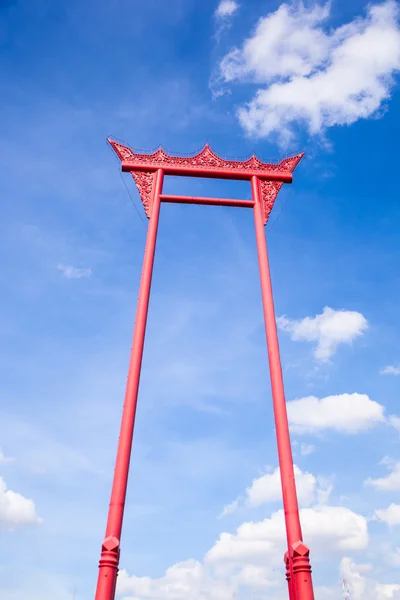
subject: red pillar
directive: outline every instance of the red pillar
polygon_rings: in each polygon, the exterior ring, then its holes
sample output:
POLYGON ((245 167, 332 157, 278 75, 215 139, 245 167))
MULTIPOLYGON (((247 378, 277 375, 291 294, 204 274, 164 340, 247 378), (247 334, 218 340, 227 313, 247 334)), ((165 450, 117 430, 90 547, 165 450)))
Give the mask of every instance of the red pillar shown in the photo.
POLYGON ((154 190, 154 195, 146 242, 133 338, 125 397, 120 432, 105 538, 102 546, 95 600, 114 600, 120 553, 120 541, 124 510, 135 419, 141 367, 147 318, 153 268, 160 209, 160 196, 162 189, 164 172, 161 168, 157 172, 154 190))
POLYGON ((308 548, 303 544, 293 465, 291 446, 281 365, 273 297, 265 235, 259 179, 255 176, 251 178, 252 195, 255 203, 254 207, 255 229, 260 273, 262 297, 267 343, 276 433, 277 441, 287 539, 288 547, 289 563, 287 570, 290 600, 314 600, 314 597, 308 548))

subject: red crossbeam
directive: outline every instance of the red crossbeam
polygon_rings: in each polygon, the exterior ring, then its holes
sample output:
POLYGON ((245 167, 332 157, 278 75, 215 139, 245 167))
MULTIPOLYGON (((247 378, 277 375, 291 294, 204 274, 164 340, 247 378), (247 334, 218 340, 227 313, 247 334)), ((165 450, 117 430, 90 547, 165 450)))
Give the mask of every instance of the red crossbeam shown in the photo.
POLYGON ((122 161, 122 172, 140 172, 145 170, 149 172, 156 172, 159 168, 163 169, 165 175, 172 176, 180 176, 204 178, 211 178, 235 180, 246 180, 250 181, 253 176, 260 177, 258 179, 291 184, 293 180, 292 174, 286 170, 272 170, 242 169, 225 167, 223 168, 214 167, 211 169, 207 169, 203 166, 188 166, 161 164, 151 164, 150 161, 136 164, 129 161, 122 161))
POLYGON ((254 201, 250 201, 237 199, 217 198, 199 197, 168 195, 162 194, 160 197, 161 202, 171 203, 192 204, 206 205, 223 206, 235 207, 250 208, 254 208, 254 201))

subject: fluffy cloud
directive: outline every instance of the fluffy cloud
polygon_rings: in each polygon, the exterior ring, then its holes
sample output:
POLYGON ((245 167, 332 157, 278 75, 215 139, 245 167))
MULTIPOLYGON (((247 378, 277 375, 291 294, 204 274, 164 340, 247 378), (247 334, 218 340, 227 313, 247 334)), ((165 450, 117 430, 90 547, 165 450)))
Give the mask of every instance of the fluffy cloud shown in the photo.
POLYGON ((336 29, 324 27, 330 14, 330 4, 309 6, 299 3, 292 5, 282 4, 278 10, 260 19, 254 31, 241 48, 236 48, 224 57, 220 65, 220 76, 223 82, 252 81, 261 85, 249 104, 239 109, 238 116, 242 125, 248 133, 261 137, 275 133, 283 144, 292 139, 295 123, 300 122, 305 124, 310 134, 318 134, 328 127, 336 125, 348 125, 360 119, 375 115, 390 96, 394 75, 400 68, 400 32, 398 24, 399 9, 395 0, 388 0, 384 3, 371 5, 365 18, 357 18, 347 24, 336 29))
POLYGON ((351 344, 353 340, 362 335, 368 326, 367 320, 362 314, 354 311, 339 310, 335 310, 326 306, 322 313, 312 317, 308 317, 298 320, 289 319, 285 316, 278 317, 277 324, 280 329, 290 334, 292 340, 297 341, 301 341, 318 342, 314 351, 315 358, 322 361, 328 361, 336 351, 339 344, 351 344))
POLYGON ((386 477, 374 479, 368 478, 365 483, 375 488, 380 491, 389 491, 400 490, 400 462, 393 465, 390 473, 386 477))
POLYGON ((118 594, 132 594, 133 597, 160 599, 164 598, 173 600, 183 598, 196 598, 200 593, 203 581, 203 569, 202 564, 194 560, 187 560, 174 565, 167 570, 164 577, 157 579, 152 579, 149 577, 129 577, 126 571, 120 571, 118 578, 118 594))
POLYGON ((311 396, 288 402, 287 407, 289 423, 292 430, 300 434, 309 432, 313 433, 325 430, 332 430, 349 434, 355 434, 367 430, 380 423, 385 422, 383 406, 372 400, 367 395, 355 393, 349 394, 344 394, 328 396, 321 399, 311 396))
POLYGON ((392 504, 386 509, 378 510, 375 511, 375 517, 380 521, 386 522, 390 526, 396 525, 400 525, 400 505, 392 504))
POLYGON ((225 17, 230 17, 239 9, 239 4, 234 0, 221 0, 221 1, 217 8, 215 12, 215 16, 220 19, 227 18, 225 17))
POLYGON ((389 425, 393 427, 397 430, 400 431, 400 419, 399 417, 394 415, 390 415, 387 420, 389 425))
MULTIPOLYGON (((213 563, 228 563, 232 565, 249 564, 261 565, 268 559, 274 564, 279 564, 282 559, 285 543, 284 512, 281 510, 274 513, 268 518, 260 522, 246 522, 239 527, 236 534, 228 533, 222 533, 219 539, 206 555, 206 562, 213 563)), ((321 506, 310 508, 304 508, 300 511, 303 532, 306 542, 312 547, 314 560, 333 552, 360 550, 366 547, 368 540, 367 523, 365 518, 344 507, 321 506)))
POLYGON ((163 577, 157 578, 129 576, 125 570, 120 571, 117 583, 117 594, 136 599, 163 600, 231 600, 238 585, 253 588, 263 588, 276 585, 276 581, 270 579, 271 571, 263 566, 246 565, 242 568, 237 569, 234 577, 227 578, 220 575, 216 577, 212 571, 199 562, 191 559, 178 563, 167 569, 163 577))
POLYGON ((352 600, 386 600, 391 599, 396 600, 400 600, 400 585, 396 584, 380 584, 375 581, 366 578, 365 576, 371 569, 371 565, 357 565, 352 559, 345 557, 341 563, 341 571, 343 579, 346 581, 352 600))
POLYGON ((277 11, 259 20, 253 35, 246 40, 241 49, 234 49, 221 60, 221 75, 225 81, 230 82, 248 77, 259 83, 269 82, 277 77, 289 77, 299 74, 308 75, 313 69, 314 64, 319 62, 327 55, 329 48, 329 42, 323 31, 318 29, 318 25, 329 16, 329 6, 315 6, 308 10, 300 4, 296 8, 283 3, 277 11), (302 31, 297 30, 301 27, 302 31))
MULTIPOLYGON (((282 560, 286 545, 284 510, 278 510, 262 521, 242 523, 233 533, 223 532, 206 554, 202 562, 191 559, 173 565, 160 578, 129 576, 126 571, 120 571, 116 592, 128 600, 229 600, 238 592, 243 598, 256 590, 263 592, 273 589, 272 596, 278 600, 288 597, 284 580, 282 560)), ((314 562, 349 552, 364 550, 368 543, 367 519, 343 506, 318 505, 301 509, 300 516, 305 539, 312 549, 314 562)), ((263 503, 281 499, 279 471, 275 470, 253 481, 246 491, 244 497, 248 506, 258 506, 263 503)), ((308 503, 322 496, 328 501, 330 489, 329 482, 320 479, 295 467, 296 477, 299 493, 308 503)), ((320 589, 321 597, 328 598, 328 588, 320 589)))
MULTIPOLYGON (((265 474, 253 481, 251 485, 246 491, 246 504, 251 507, 256 507, 269 502, 276 502, 281 500, 282 496, 280 471, 278 467, 274 472, 265 474)), ((299 503, 303 505, 310 505, 314 501, 315 491, 317 480, 315 476, 310 473, 303 472, 296 466, 294 466, 297 490, 299 503)))
MULTIPOLYGON (((273 472, 267 473, 253 480, 252 484, 247 488, 244 496, 240 496, 230 504, 225 506, 220 516, 221 517, 234 513, 242 503, 251 508, 258 507, 265 504, 272 503, 281 502, 282 496, 280 471, 277 467, 273 472)), ((300 506, 308 506, 314 503, 317 498, 319 504, 327 504, 332 488, 330 481, 324 478, 316 477, 312 474, 307 472, 303 472, 298 466, 294 465, 297 493, 300 506)))
POLYGON ((400 367, 396 366, 387 366, 381 370, 380 373, 380 374, 385 375, 393 375, 397 376, 400 375, 400 367))
POLYGON ((69 279, 73 279, 90 278, 92 274, 92 270, 89 268, 77 268, 70 265, 64 265, 60 264, 56 267, 62 272, 63 277, 69 279))
POLYGON ((37 524, 41 522, 41 519, 37 516, 34 502, 31 500, 26 498, 20 494, 7 489, 5 481, 0 476, 0 526, 5 527, 9 527, 32 524, 37 524))
POLYGON ((271 571, 268 568, 247 564, 239 572, 237 579, 238 583, 252 589, 259 588, 263 589, 279 585, 279 581, 273 578, 271 571))
MULTIPOLYGON (((245 586, 250 590, 275 587, 274 597, 279 598, 280 589, 285 594, 283 576, 282 561, 285 545, 284 511, 277 511, 264 521, 243 523, 234 534, 224 532, 206 555, 203 563, 193 560, 188 560, 174 565, 168 569, 163 577, 157 578, 129 576, 126 571, 121 571, 117 582, 117 593, 127 598, 154 600, 202 600, 206 598, 213 600, 230 600, 239 586, 245 586)), ((306 508, 301 511, 302 524, 305 537, 313 549, 313 561, 326 558, 332 554, 364 549, 368 543, 367 522, 363 517, 343 507, 326 507, 306 508)))

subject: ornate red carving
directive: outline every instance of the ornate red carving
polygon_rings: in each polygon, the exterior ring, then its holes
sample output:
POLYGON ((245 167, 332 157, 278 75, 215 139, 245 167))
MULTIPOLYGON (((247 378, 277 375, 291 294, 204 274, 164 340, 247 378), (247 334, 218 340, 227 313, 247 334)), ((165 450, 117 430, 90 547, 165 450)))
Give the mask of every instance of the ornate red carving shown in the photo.
POLYGON ((161 167, 166 165, 173 166, 183 166, 203 168, 208 171, 214 168, 219 170, 224 169, 230 170, 235 169, 243 172, 250 171, 258 171, 261 177, 265 173, 269 173, 275 171, 285 171, 292 172, 304 154, 301 154, 284 160, 278 164, 271 164, 262 162, 254 155, 245 161, 235 161, 224 159, 215 154, 207 143, 198 154, 191 157, 186 157, 172 156, 168 154, 161 148, 151 154, 145 154, 137 153, 125 146, 109 139, 108 141, 116 153, 123 162, 130 163, 136 167, 143 165, 145 171, 151 164, 155 167, 161 167))
POLYGON ((132 165, 132 175, 138 188, 147 216, 151 215, 152 191, 154 179, 154 173, 157 168, 170 167, 190 167, 197 173, 218 171, 218 176, 220 172, 226 170, 228 179, 232 171, 243 174, 248 174, 249 179, 254 174, 260 177, 261 196, 264 204, 264 225, 267 221, 278 193, 282 185, 281 181, 272 181, 262 178, 274 172, 285 172, 292 173, 303 156, 303 154, 288 158, 276 164, 265 163, 261 161, 254 155, 245 161, 233 161, 222 158, 213 152, 208 144, 197 154, 191 157, 170 156, 161 148, 151 154, 143 154, 135 152, 128 147, 109 139, 110 144, 120 159, 127 166, 126 171, 132 165))
POLYGON ((263 203, 264 225, 266 224, 269 218, 271 212, 273 208, 275 201, 280 189, 283 185, 282 182, 275 182, 264 180, 260 180, 261 196, 263 203))
POLYGON ((152 193, 155 174, 155 172, 143 171, 134 171, 130 173, 134 179, 140 195, 144 208, 146 216, 150 219, 151 213, 152 203, 153 197, 152 193))
MULTIPOLYGON (((282 182, 276 181, 260 180, 261 196, 263 202, 264 214, 264 226, 268 220, 278 194, 283 184, 282 182)), ((292 173, 302 158, 304 154, 300 154, 283 160, 278 166, 280 170, 287 170, 292 173)))
POLYGON ((290 172, 293 172, 297 166, 304 155, 304 153, 300 153, 300 154, 287 158, 281 161, 278 166, 280 170, 286 170, 290 172))

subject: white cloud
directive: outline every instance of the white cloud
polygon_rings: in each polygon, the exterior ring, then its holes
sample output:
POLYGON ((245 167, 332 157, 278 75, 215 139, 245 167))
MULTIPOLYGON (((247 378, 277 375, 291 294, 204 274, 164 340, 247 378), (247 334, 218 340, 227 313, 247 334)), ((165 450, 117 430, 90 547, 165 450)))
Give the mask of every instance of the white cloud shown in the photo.
POLYGON ((215 12, 215 17, 222 19, 227 17, 231 17, 239 8, 239 4, 234 0, 221 0, 221 1, 217 8, 215 12))
MULTIPOLYGON (((371 600, 386 600, 390 599, 395 600, 400 600, 400 584, 383 584, 375 583, 375 593, 372 595, 370 595, 371 600)), ((365 595, 362 599, 361 597, 360 600, 365 600, 365 595)))
MULTIPOLYGON (((272 513, 271 517, 259 522, 245 522, 237 530, 236 534, 222 533, 219 539, 206 555, 206 562, 216 563, 249 564, 261 565, 269 558, 273 564, 279 564, 282 559, 285 535, 284 520, 284 514, 282 510, 272 513)), ((368 542, 367 522, 365 518, 344 507, 320 506, 311 508, 304 508, 300 510, 302 527, 305 539, 313 550, 314 560, 330 553, 353 550, 360 550, 366 547, 368 542)))
MULTIPOLYGON (((198 600, 230 600, 238 590, 245 596, 256 590, 263 591, 273 588, 273 597, 277 599, 286 598, 286 592, 283 575, 282 559, 286 545, 284 510, 278 510, 262 521, 242 523, 234 533, 223 532, 206 554, 202 562, 191 559, 176 564, 169 568, 162 577, 156 578, 129 576, 126 571, 121 571, 117 586, 117 593, 128 600, 198 600)), ((313 551, 313 562, 346 552, 365 550, 368 543, 367 519, 345 507, 319 505, 300 509, 300 517, 305 539, 313 551)), ((262 503, 281 499, 279 471, 275 470, 253 481, 245 493, 249 505, 258 506, 262 503)), ((318 478, 295 467, 296 477, 300 495, 309 503, 321 494, 327 502, 332 487, 330 481, 318 478)))
POLYGON ((5 481, 0 476, 0 526, 4 527, 8 527, 40 523, 41 521, 37 515, 35 505, 33 501, 24 497, 20 494, 7 489, 5 481))
MULTIPOLYGON (((271 473, 267 473, 254 480, 251 485, 246 491, 246 502, 249 507, 256 507, 269 502, 276 502, 281 500, 282 496, 280 471, 278 467, 271 473)), ((297 491, 299 503, 303 505, 310 505, 314 500, 315 491, 317 480, 315 476, 310 473, 303 472, 295 465, 294 467, 297 491)))
POLYGON ((271 587, 275 587, 279 583, 274 579, 270 570, 262 566, 258 566, 247 564, 240 571, 237 579, 239 584, 241 584, 251 588, 254 590, 254 588, 259 588, 263 589, 271 587))
POLYGON ((309 508, 301 509, 300 513, 302 526, 306 540, 315 553, 319 552, 323 554, 329 553, 329 548, 323 548, 325 543, 331 544, 331 548, 333 552, 338 551, 361 550, 367 547, 368 543, 368 534, 367 521, 363 516, 356 513, 345 507, 325 506, 309 508))
POLYGON ((365 482, 366 484, 374 487, 380 491, 389 491, 400 490, 400 461, 392 466, 392 470, 386 477, 374 479, 369 478, 365 482))
POLYGON ((240 49, 236 48, 224 57, 220 65, 220 77, 224 82, 252 81, 261 85, 252 100, 238 111, 239 120, 247 133, 262 137, 275 133, 282 143, 287 143, 293 136, 295 124, 300 122, 306 125, 310 134, 317 134, 334 125, 348 125, 362 118, 368 118, 376 114, 390 96, 394 75, 400 68, 400 33, 398 23, 399 8, 395 0, 388 0, 380 4, 369 5, 365 18, 356 18, 351 22, 335 29, 324 27, 330 14, 330 3, 308 7, 301 3, 290 5, 284 3, 274 12, 260 19, 254 31, 240 49))
POLYGON ((393 427, 397 430, 400 431, 400 419, 398 416, 394 415, 390 415, 387 420, 389 425, 393 427))
POLYGON ((358 337, 364 333, 368 326, 367 320, 361 313, 353 311, 339 310, 335 310, 326 306, 322 313, 318 314, 314 317, 308 317, 298 320, 289 319, 285 316, 277 317, 277 324, 280 329, 290 334, 292 340, 297 341, 301 341, 318 342, 314 352, 315 358, 321 361, 328 361, 336 351, 339 344, 350 344, 358 337))
MULTIPOLYGON (((249 590, 274 588, 274 597, 278 598, 285 597, 285 586, 282 575, 282 558, 285 546, 284 514, 282 510, 272 514, 271 517, 260 522, 248 522, 241 525, 234 534, 223 532, 213 547, 207 552, 203 563, 190 559, 176 564, 166 570, 164 576, 157 578, 129 576, 125 570, 120 571, 117 583, 117 593, 125 598, 140 600, 200 600, 207 598, 214 600, 230 600, 239 586, 245 586, 249 590)), ((325 560, 331 554, 364 549, 368 541, 367 522, 363 517, 343 507, 319 507, 302 509, 301 514, 302 524, 305 537, 313 549, 313 561, 320 559, 325 560)))
POLYGON ((390 526, 396 525, 400 525, 400 505, 395 504, 391 504, 387 509, 377 510, 375 512, 375 517, 380 521, 386 522, 390 526))
POLYGON ((381 584, 365 577, 365 574, 371 570, 371 565, 357 565, 351 558, 344 557, 341 562, 341 571, 342 577, 347 583, 351 596, 351 600, 385 600, 389 599, 400 600, 400 585, 396 584, 381 584))
POLYGON ((381 370, 380 373, 382 375, 393 375, 397 376, 400 375, 400 367, 396 366, 387 366, 381 370))
POLYGON ((233 586, 221 581, 211 580, 210 576, 206 573, 202 564, 196 560, 190 559, 185 561, 178 563, 167 569, 163 577, 157 578, 129 576, 126 571, 121 570, 117 580, 117 594, 126 597, 138 599, 161 600, 196 600, 202 598, 210 598, 210 600, 232 600, 233 586))
POLYGON ((309 74, 313 69, 315 64, 325 57, 329 49, 329 43, 323 32, 316 27, 320 23, 329 16, 329 6, 315 6, 309 11, 300 4, 297 9, 283 3, 277 11, 265 17, 260 19, 252 36, 247 39, 241 49, 234 49, 221 60, 221 74, 224 80, 228 82, 248 77, 259 83, 269 82, 276 77, 288 77, 299 74, 309 74), (302 31, 297 30, 300 26, 302 31))
POLYGON ((313 433, 325 430, 332 430, 349 434, 355 434, 367 430, 380 423, 385 423, 384 407, 378 403, 370 399, 368 395, 355 393, 349 394, 344 394, 328 396, 321 399, 311 396, 288 402, 287 407, 289 423, 292 430, 298 433, 313 433))
POLYGON ((132 593, 136 595, 147 597, 157 597, 156 591, 160 591, 161 594, 164 590, 169 595, 166 597, 176 597, 176 591, 181 592, 189 592, 201 581, 203 573, 203 566, 197 561, 191 560, 187 560, 176 564, 169 568, 163 578, 158 580, 147 577, 129 577, 125 571, 121 571, 118 578, 118 591, 123 594, 132 593), (182 583, 186 581, 187 587, 182 583), (186 587, 186 590, 182 589, 186 587))
POLYGON ((92 274, 92 270, 89 268, 77 268, 70 265, 65 265, 59 264, 57 267, 62 273, 63 276, 68 279, 73 279, 90 278, 92 274))
MULTIPOLYGON (((240 496, 231 503, 224 507, 220 516, 221 517, 234 513, 242 503, 251 508, 258 507, 270 503, 282 502, 282 495, 280 471, 278 466, 273 472, 268 472, 253 480, 252 484, 246 489, 245 497, 240 496)), ((294 469, 299 506, 308 506, 313 504, 317 498, 319 504, 326 504, 333 487, 330 481, 322 477, 315 477, 312 473, 304 472, 295 464, 294 469)))

